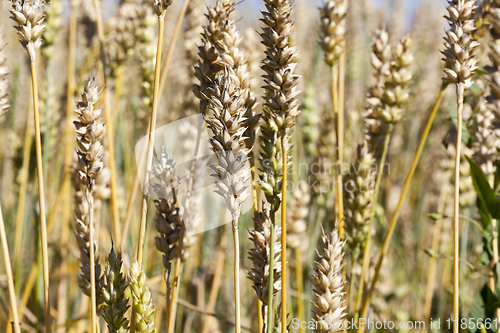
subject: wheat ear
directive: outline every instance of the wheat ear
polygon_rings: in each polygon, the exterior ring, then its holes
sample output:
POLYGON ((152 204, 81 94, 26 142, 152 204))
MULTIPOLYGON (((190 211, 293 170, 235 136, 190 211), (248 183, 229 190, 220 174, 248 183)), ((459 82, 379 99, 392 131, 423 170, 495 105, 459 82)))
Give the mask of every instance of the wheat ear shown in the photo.
POLYGON ((133 316, 133 320, 135 328, 135 332, 140 333, 155 333, 156 329, 154 320, 155 316, 155 310, 153 305, 151 293, 147 285, 146 276, 138 262, 134 260, 129 271, 129 282, 132 298, 133 316))
POLYGON ((212 134, 209 139, 219 164, 210 166, 215 171, 216 183, 216 192, 225 200, 226 206, 231 215, 235 251, 234 256, 234 280, 235 302, 235 324, 236 332, 240 333, 240 319, 239 256, 239 240, 238 223, 242 202, 249 196, 248 189, 245 183, 250 177, 250 170, 245 167, 248 160, 248 150, 245 146, 244 133, 246 129, 244 116, 245 112, 244 101, 241 91, 227 75, 218 79, 213 86, 209 103, 209 107, 212 112, 211 116, 204 118, 212 134))
POLYGON ((104 277, 104 282, 101 290, 103 303, 102 306, 102 315, 108 326, 109 333, 124 333, 128 331, 129 326, 129 322, 125 315, 129 307, 128 303, 129 299, 125 296, 125 292, 128 286, 128 282, 121 272, 122 264, 121 253, 116 254, 113 247, 112 248, 108 257, 104 277))
MULTIPOLYGON (((287 308, 286 303, 287 296, 286 251, 286 179, 289 160, 291 128, 295 125, 295 119, 298 114, 299 104, 297 98, 298 92, 296 88, 299 78, 294 72, 296 65, 297 49, 291 46, 290 37, 293 25, 292 16, 292 1, 286 0, 264 0, 266 9, 262 12, 263 16, 261 20, 264 24, 261 35, 263 44, 266 48, 266 57, 261 64, 264 71, 264 110, 263 141, 264 154, 260 159, 267 159, 264 164, 272 162, 267 154, 273 150, 272 146, 279 145, 281 150, 281 176, 273 179, 274 167, 262 167, 270 172, 260 181, 269 202, 271 192, 280 192, 280 196, 275 196, 270 202, 272 206, 271 213, 275 215, 275 211, 279 205, 276 201, 281 199, 282 251, 281 258, 282 262, 281 325, 282 332, 286 331, 287 308)), ((268 332, 271 332, 273 316, 268 314, 268 332)), ((272 309, 272 297, 270 296, 269 308, 272 309)), ((274 254, 271 249, 271 264, 274 254)), ((269 285, 273 285, 272 276, 269 285)))
POLYGON ((343 332, 344 319, 347 315, 347 307, 343 298, 345 294, 345 284, 342 273, 344 252, 343 249, 345 242, 340 239, 337 229, 334 229, 330 235, 323 235, 323 255, 318 254, 319 260, 315 262, 315 273, 312 277, 312 281, 315 287, 314 292, 317 298, 316 302, 312 302, 315 308, 314 313, 316 318, 313 319, 315 326, 314 332, 322 333, 326 332, 330 333, 343 332))
POLYGON ((94 203, 96 179, 103 166, 104 147, 102 143, 105 126, 103 116, 103 110, 95 107, 99 99, 99 89, 95 80, 90 78, 85 85, 81 100, 76 103, 76 112, 78 116, 78 120, 74 122, 76 128, 77 148, 77 159, 76 176, 79 182, 79 190, 76 195, 78 202, 75 212, 76 222, 76 235, 80 253, 81 270, 80 275, 80 285, 85 293, 91 298, 91 329, 93 333, 96 329, 97 321, 97 306, 102 282, 100 265, 96 256, 97 248, 94 228, 94 203))
POLYGON ((475 29, 473 17, 473 13, 476 7, 474 0, 449 0, 447 9, 448 11, 446 18, 449 21, 450 27, 446 32, 445 42, 444 59, 447 65, 445 72, 446 75, 445 80, 456 85, 457 108, 457 137, 455 161, 455 174, 454 179, 455 183, 454 200, 454 254, 453 313, 454 323, 453 332, 458 333, 459 329, 458 319, 459 315, 459 216, 459 206, 460 156, 460 152, 462 140, 462 117, 464 91, 472 85, 472 77, 476 68, 477 61, 473 55, 473 51, 479 44, 473 38, 471 33, 475 29))
POLYGON ((43 175, 42 154, 39 111, 36 58, 36 50, 41 46, 42 42, 41 36, 44 30, 44 15, 40 9, 40 2, 36 1, 26 1, 16 3, 11 11, 11 18, 17 25, 14 27, 17 29, 21 44, 27 51, 30 58, 31 70, 31 78, 33 98, 36 156, 39 200, 40 220, 40 227, 44 289, 45 317, 45 331, 49 333, 51 329, 50 302, 49 273, 49 267, 47 237, 46 216, 44 185, 43 175))

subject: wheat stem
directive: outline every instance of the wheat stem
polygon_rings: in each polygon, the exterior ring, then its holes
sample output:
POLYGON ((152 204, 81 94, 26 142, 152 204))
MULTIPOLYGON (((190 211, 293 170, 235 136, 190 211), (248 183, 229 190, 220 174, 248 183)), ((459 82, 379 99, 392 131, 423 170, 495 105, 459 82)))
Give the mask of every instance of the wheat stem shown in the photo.
POLYGON ((454 231, 453 233, 454 237, 453 246, 454 250, 453 269, 453 320, 454 318, 453 333, 459 333, 459 276, 460 272, 459 268, 460 260, 459 248, 460 232, 460 201, 459 203, 460 195, 459 187, 460 173, 461 145, 462 145, 462 123, 463 115, 462 117, 464 93, 464 83, 456 83, 457 105, 457 132, 456 147, 455 162, 454 185, 454 231))
POLYGON ((32 78, 31 76, 33 95, 34 118, 35 138, 36 159, 37 169, 38 187, 39 199, 41 248, 44 286, 45 320, 45 332, 50 333, 51 331, 50 302, 49 277, 49 268, 48 251, 46 221, 45 196, 44 189, 43 175, 41 138, 39 114, 37 77, 36 66, 34 59, 30 62, 32 78))
POLYGON ((163 90, 167 79, 169 65, 174 51, 176 42, 178 38, 184 17, 188 8, 190 0, 184 0, 184 1, 178 16, 171 41, 167 53, 166 58, 163 64, 163 68, 161 73, 159 86, 159 90, 160 94, 163 90))
POLYGON ((0 204, 0 239, 3 253, 5 268, 7 279, 9 298, 12 315, 13 320, 12 324, 15 333, 21 333, 20 324, 18 316, 16 297, 13 277, 7 240, 2 210, 0 204))
MULTIPOLYGON (((369 261, 371 241, 370 242, 371 234, 369 231, 366 236, 365 247, 363 252, 362 269, 357 293, 355 309, 355 320, 359 319, 359 311, 361 303, 362 295, 364 291, 364 284, 368 277, 368 273, 370 261, 369 261)), ((378 198, 380 190, 383 173, 383 170, 387 155, 390 142, 390 139, 394 124, 390 123, 385 134, 384 140, 384 144, 381 159, 379 164, 380 166, 377 175, 374 192, 371 217, 369 223, 371 224, 373 220, 375 213, 375 208, 378 202, 378 198)))
POLYGON ((85 191, 87 192, 86 196, 87 202, 89 206, 89 234, 90 244, 89 248, 90 266, 90 298, 91 302, 90 307, 90 322, 91 332, 96 332, 97 321, 96 294, 95 266, 94 239, 95 239, 94 232, 94 201, 93 194, 90 189, 86 188, 85 191))
POLYGON ((337 216, 339 232, 339 236, 341 240, 344 239, 344 215, 343 208, 344 210, 343 197, 343 184, 342 169, 344 150, 344 121, 345 77, 345 53, 342 53, 339 59, 338 82, 338 94, 337 117, 337 171, 338 169, 336 182, 337 190, 337 216))
POLYGON ((154 146, 154 133, 156 126, 157 111, 160 97, 159 83, 160 77, 161 57, 163 42, 166 8, 158 17, 158 39, 156 57, 154 88, 153 101, 148 132, 148 145, 146 161, 146 171, 144 183, 146 187, 143 194, 139 235, 137 254, 137 261, 142 267, 142 260, 147 216, 149 192, 149 174, 151 170, 154 146))
POLYGON ((271 204, 271 212, 270 217, 271 221, 270 242, 269 249, 270 247, 269 258, 269 283, 267 309, 268 307, 267 322, 267 333, 272 333, 274 329, 273 303, 274 292, 273 294, 274 287, 274 267, 275 253, 274 249, 275 243, 275 219, 274 208, 271 204))
MULTIPOLYGON (((304 291, 303 284, 303 274, 302 263, 301 252, 299 248, 296 248, 294 252, 295 252, 295 261, 296 269, 295 267, 296 277, 297 291, 298 295, 302 295, 304 291)), ((303 298, 300 296, 297 299, 297 313, 299 320, 301 323, 305 320, 305 316, 303 298)), ((299 329, 299 333, 304 333, 304 329, 301 324, 299 329)))
POLYGON ((233 226, 234 254, 234 281, 235 303, 235 333, 240 333, 241 329, 240 316, 240 285, 239 281, 240 259, 239 239, 238 224, 238 217, 232 222, 233 226))
POLYGON ((180 282, 181 269, 182 261, 181 263, 182 256, 182 252, 183 242, 185 231, 185 227, 182 223, 180 237, 178 241, 176 252, 175 268, 173 285, 171 295, 171 299, 168 311, 167 329, 167 333, 174 333, 175 326, 175 322, 177 306, 178 295, 180 282))
MULTIPOLYGON (((390 223, 389 228, 385 237, 380 256, 376 265, 374 274, 372 278, 369 290, 365 297, 359 318, 366 318, 370 302, 371 296, 378 278, 384 257, 388 250, 398 219, 402 206, 404 200, 408 191, 419 160, 426 142, 427 138, 440 105, 443 98, 445 89, 447 85, 445 83, 441 89, 438 97, 429 117, 418 146, 412 164, 405 180, 401 194, 397 206, 390 223)), ((365 328, 363 325, 358 328, 357 333, 363 333, 365 328)))
MULTIPOLYGON (((287 170, 288 172, 287 163, 288 165, 287 156, 287 149, 285 141, 285 136, 283 136, 281 141, 282 157, 282 187, 281 192, 282 192, 281 215, 281 245, 282 243, 281 254, 282 269, 281 278, 282 283, 281 296, 281 323, 282 333, 286 333, 287 323, 287 265, 286 252, 287 248, 286 237, 287 232, 286 219, 287 183, 287 170)), ((269 289, 271 294, 272 294, 272 289, 269 289)), ((270 267, 275 267, 271 265, 270 267)))

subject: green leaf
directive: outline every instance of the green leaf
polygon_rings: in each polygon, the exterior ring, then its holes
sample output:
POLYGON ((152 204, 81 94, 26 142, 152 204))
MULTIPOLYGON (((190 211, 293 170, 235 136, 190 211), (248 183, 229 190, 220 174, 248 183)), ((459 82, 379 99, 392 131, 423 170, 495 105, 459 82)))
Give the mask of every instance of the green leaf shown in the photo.
POLYGON ((470 159, 466 157, 470 165, 471 172, 471 176, 473 181, 474 186, 478 195, 484 202, 492 218, 496 219, 500 219, 500 201, 496 197, 494 192, 491 188, 488 181, 479 166, 470 159))
MULTIPOLYGON (((463 119, 462 122, 462 141, 467 144, 472 140, 472 137, 465 121, 463 119)), ((449 113, 452 121, 455 126, 457 127, 458 110, 452 102, 449 102, 449 113)))
MULTIPOLYGON (((496 315, 495 311, 499 305, 498 298, 493 294, 491 290, 488 286, 488 284, 485 284, 480 293, 476 297, 470 309, 469 313, 468 318, 473 319, 475 322, 479 319, 483 319, 483 323, 487 319, 493 320, 496 319, 496 315)), ((474 333, 478 331, 477 327, 473 328, 471 327, 467 330, 471 333, 474 333)), ((492 332, 492 329, 487 331, 492 332)))
POLYGON ((476 74, 481 76, 482 75, 488 74, 482 69, 478 68, 477 68, 475 71, 476 74))
POLYGON ((442 214, 438 213, 432 213, 428 214, 428 216, 429 217, 434 220, 439 220, 444 219, 444 216, 442 214))
POLYGON ((437 253, 431 249, 427 248, 422 248, 423 251, 432 258, 435 258, 438 259, 442 257, 437 253))

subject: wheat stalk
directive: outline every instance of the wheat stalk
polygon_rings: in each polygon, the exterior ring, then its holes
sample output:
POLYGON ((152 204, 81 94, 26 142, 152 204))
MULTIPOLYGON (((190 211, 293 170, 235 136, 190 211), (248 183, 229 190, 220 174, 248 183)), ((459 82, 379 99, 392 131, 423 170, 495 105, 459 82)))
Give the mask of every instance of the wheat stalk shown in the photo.
POLYGON ((334 229, 330 235, 323 235, 322 239, 323 243, 323 256, 318 253, 319 259, 316 263, 315 273, 312 277, 312 281, 315 287, 314 292, 317 298, 316 302, 312 302, 315 308, 314 313, 316 317, 312 319, 315 323, 314 332, 326 332, 331 333, 344 331, 343 326, 344 319, 347 315, 347 307, 343 298, 345 293, 344 289, 345 285, 342 272, 344 255, 343 248, 345 242, 340 239, 337 229, 334 229))
POLYGON ((446 17, 450 24, 450 28, 446 32, 443 55, 444 55, 447 66, 445 70, 446 77, 444 78, 447 82, 455 84, 456 88, 457 106, 457 137, 455 161, 455 174, 454 179, 455 183, 454 198, 454 258, 453 309, 453 318, 457 319, 454 323, 453 332, 458 333, 459 329, 458 321, 459 315, 459 209, 460 191, 459 193, 460 171, 460 151, 462 139, 462 113, 463 107, 464 91, 472 85, 472 77, 476 68, 477 61, 473 55, 473 51, 479 44, 472 37, 471 32, 475 29, 472 17, 476 7, 474 1, 470 0, 449 0, 447 9, 449 14, 446 17))
POLYGON ((17 24, 15 27, 18 32, 21 44, 26 50, 30 58, 34 116, 35 142, 39 199, 40 221, 40 232, 41 240, 44 289, 45 315, 45 331, 49 333, 51 329, 50 304, 49 267, 47 237, 45 199, 43 173, 41 140, 38 98, 38 90, 36 64, 36 50, 41 46, 42 42, 41 36, 44 30, 44 15, 40 8, 40 3, 36 1, 30 1, 17 2, 11 11, 11 19, 17 24))
MULTIPOLYGON (((164 32, 165 17, 167 9, 173 2, 173 0, 155 0, 153 7, 155 13, 158 17, 158 40, 156 54, 153 100, 148 131, 148 144, 146 160, 146 171, 144 184, 149 184, 149 180, 153 157, 154 145, 154 133, 156 126, 157 111, 158 107, 160 94, 159 87, 162 48, 164 32)), ((143 194, 139 235, 137 250, 137 260, 140 265, 142 265, 142 260, 146 227, 147 212, 148 208, 149 190, 146 185, 146 189, 143 194)))

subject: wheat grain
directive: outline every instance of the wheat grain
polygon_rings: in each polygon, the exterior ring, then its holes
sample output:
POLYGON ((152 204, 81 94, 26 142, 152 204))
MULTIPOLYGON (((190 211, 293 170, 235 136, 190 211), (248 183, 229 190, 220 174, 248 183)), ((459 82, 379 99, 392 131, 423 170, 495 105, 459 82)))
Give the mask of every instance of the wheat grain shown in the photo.
POLYGON ((314 332, 326 332, 331 333, 343 331, 342 327, 344 318, 347 316, 345 301, 343 299, 345 282, 342 281, 343 277, 342 270, 343 265, 342 263, 344 255, 343 248, 345 241, 340 240, 337 230, 335 229, 328 235, 323 235, 323 256, 318 253, 319 259, 316 263, 315 274, 311 277, 315 288, 314 292, 317 298, 316 302, 312 302, 315 308, 314 313, 317 318, 313 318, 315 325, 314 332))
POLYGON ((126 279, 121 272, 122 262, 121 255, 120 253, 116 254, 112 246, 107 262, 104 277, 106 277, 101 290, 103 303, 102 306, 102 315, 108 326, 109 333, 124 333, 128 331, 128 319, 124 316, 129 307, 128 303, 129 299, 125 295, 128 284, 126 279))

